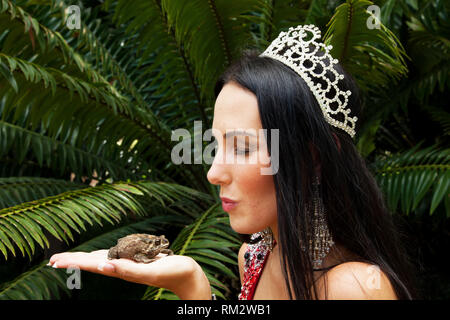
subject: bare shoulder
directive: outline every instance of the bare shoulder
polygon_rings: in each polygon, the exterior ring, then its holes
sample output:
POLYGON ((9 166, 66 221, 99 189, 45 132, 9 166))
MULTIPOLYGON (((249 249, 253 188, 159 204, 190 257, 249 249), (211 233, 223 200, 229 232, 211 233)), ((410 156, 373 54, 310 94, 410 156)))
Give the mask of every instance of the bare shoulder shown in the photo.
POLYGON ((245 260, 244 255, 247 249, 248 244, 244 242, 239 250, 238 257, 238 263, 240 276, 241 284, 242 285, 243 280, 244 266, 245 260))
POLYGON ((324 294, 323 285, 326 278, 328 299, 345 300, 395 300, 397 297, 390 281, 386 274, 376 265, 360 262, 345 262, 333 268, 318 282, 319 298, 324 299, 324 294))

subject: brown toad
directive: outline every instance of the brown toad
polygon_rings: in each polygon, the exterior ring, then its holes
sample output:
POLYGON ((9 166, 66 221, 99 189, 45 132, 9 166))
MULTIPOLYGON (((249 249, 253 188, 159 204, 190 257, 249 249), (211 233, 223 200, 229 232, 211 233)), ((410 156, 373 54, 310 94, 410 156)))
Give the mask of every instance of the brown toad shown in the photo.
POLYGON ((125 258, 133 260, 137 262, 148 263, 152 262, 159 258, 155 257, 160 253, 164 253, 169 255, 173 255, 173 252, 168 248, 169 242, 164 235, 158 236, 146 234, 132 234, 119 239, 116 246, 110 248, 108 252, 108 259, 112 259, 125 258))

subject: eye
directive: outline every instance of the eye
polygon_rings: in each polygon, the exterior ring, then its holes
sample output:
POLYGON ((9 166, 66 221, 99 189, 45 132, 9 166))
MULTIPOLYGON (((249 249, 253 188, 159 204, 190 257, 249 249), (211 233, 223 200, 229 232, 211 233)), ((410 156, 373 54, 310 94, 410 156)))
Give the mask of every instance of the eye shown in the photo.
POLYGON ((251 152, 249 151, 251 150, 247 149, 242 150, 235 148, 235 154, 238 155, 247 155, 251 152))
MULTIPOLYGON (((234 153, 237 155, 248 155, 250 153, 250 149, 247 147, 246 149, 243 144, 240 148, 237 147, 238 143, 238 142, 235 136, 234 143, 234 153)), ((248 139, 246 136, 245 141, 246 142, 245 145, 247 145, 248 144, 248 139)))

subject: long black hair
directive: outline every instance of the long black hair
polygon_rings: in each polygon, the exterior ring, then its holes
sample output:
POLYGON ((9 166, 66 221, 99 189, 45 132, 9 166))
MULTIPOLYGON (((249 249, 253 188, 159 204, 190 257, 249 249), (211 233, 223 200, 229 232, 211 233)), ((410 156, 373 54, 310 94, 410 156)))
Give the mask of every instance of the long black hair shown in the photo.
MULTIPOLYGON (((314 288, 314 297, 318 297, 309 250, 302 250, 302 244, 308 244, 312 221, 311 210, 304 210, 312 205, 312 185, 317 172, 314 167, 320 162, 320 193, 324 204, 329 229, 335 242, 357 256, 359 261, 376 265, 388 276, 399 299, 415 299, 416 295, 412 265, 403 246, 398 228, 393 221, 382 194, 364 160, 358 152, 349 134, 328 124, 325 119, 319 105, 305 81, 289 67, 278 61, 267 57, 261 57, 254 50, 244 52, 241 58, 230 66, 222 75, 216 83, 215 91, 216 97, 224 85, 231 81, 256 95, 262 127, 267 130, 267 139, 269 154, 271 149, 270 129, 279 129, 279 171, 273 176, 277 202, 277 214, 281 264, 290 299, 314 299, 310 288, 314 288)), ((340 86, 341 90, 353 92, 349 97, 348 107, 352 110, 351 115, 360 118, 361 108, 361 99, 357 85, 350 75, 338 64, 335 69, 346 76, 340 86)))

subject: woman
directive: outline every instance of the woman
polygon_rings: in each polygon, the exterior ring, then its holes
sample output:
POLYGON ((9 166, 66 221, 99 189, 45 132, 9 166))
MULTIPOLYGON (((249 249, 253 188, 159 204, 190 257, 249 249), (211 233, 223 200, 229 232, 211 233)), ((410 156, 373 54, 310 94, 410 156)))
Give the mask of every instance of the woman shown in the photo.
MULTIPOLYGON (((231 227, 240 234, 248 235, 239 252, 238 258, 242 289, 239 299, 411 299, 415 297, 409 263, 397 236, 397 232, 379 189, 351 140, 358 128, 357 117, 360 110, 358 91, 352 79, 329 54, 329 48, 319 42, 320 32, 315 26, 298 26, 280 35, 262 55, 252 53, 246 54, 226 71, 217 83, 213 127, 218 144, 217 153, 207 177, 210 182, 221 187, 220 193, 225 211, 229 213, 231 227), (267 136, 254 135, 262 129, 266 129, 267 136), (272 174, 261 174, 268 166, 269 162, 272 174)), ((189 257, 168 256, 149 264, 138 264, 126 259, 106 260, 106 249, 89 253, 65 253, 54 255, 49 261, 53 266, 65 268, 72 264, 86 270, 145 284, 167 288, 183 299, 207 299, 211 298, 208 280, 197 263, 189 257)))

